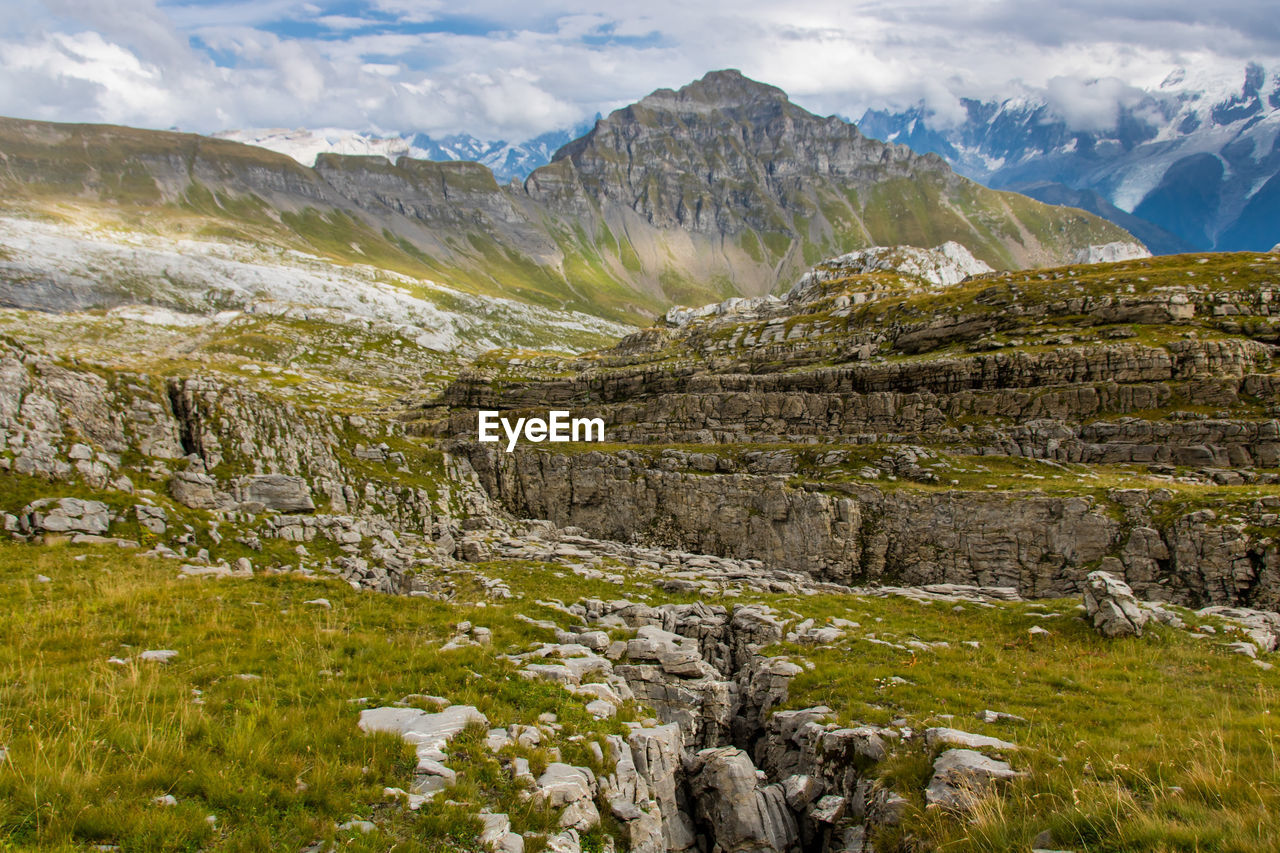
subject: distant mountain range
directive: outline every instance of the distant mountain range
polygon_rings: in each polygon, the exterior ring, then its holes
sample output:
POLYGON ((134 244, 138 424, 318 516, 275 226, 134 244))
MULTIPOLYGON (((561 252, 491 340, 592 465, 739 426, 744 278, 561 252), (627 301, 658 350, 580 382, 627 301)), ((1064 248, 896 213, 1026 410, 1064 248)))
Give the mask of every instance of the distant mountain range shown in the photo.
MULTIPOLYGON (((101 218, 189 235, 270 245, 441 282, 470 292, 514 297, 558 310, 573 309, 615 319, 640 320, 676 304, 699 305, 736 295, 760 295, 792 284, 808 267, 825 258, 874 245, 934 246, 955 240, 996 270, 1068 263, 1095 257, 1098 245, 1127 253, 1138 250, 1127 231, 1088 213, 988 189, 957 174, 939 157, 867 138, 844 119, 816 116, 790 102, 782 90, 746 78, 736 71, 719 71, 675 91, 663 89, 598 121, 589 132, 564 146, 522 183, 499 184, 488 167, 470 162, 434 162, 400 155, 379 143, 355 149, 372 157, 318 152, 312 168, 278 153, 226 139, 97 125, 63 125, 14 119, 0 120, 0 207, 64 219, 101 218)), ((294 148, 304 157, 304 138, 294 148)))
POLYGON ((214 134, 215 137, 257 146, 287 155, 306 166, 313 166, 317 156, 323 153, 383 157, 392 162, 404 155, 415 159, 449 162, 455 161, 478 162, 488 167, 499 181, 523 180, 533 171, 549 162, 556 150, 588 131, 592 125, 588 123, 570 130, 552 131, 519 143, 511 143, 501 140, 483 140, 467 134, 456 134, 436 139, 420 132, 387 137, 341 129, 276 129, 230 130, 214 134))
POLYGON ((1123 226, 1159 253, 1199 250, 1268 249, 1280 241, 1280 73, 1252 63, 1230 79, 1178 68, 1155 90, 1141 92, 1117 109, 1114 125, 1105 129, 1075 130, 1043 94, 998 101, 963 100, 966 119, 954 124, 943 123, 922 106, 899 112, 867 111, 857 123, 864 134, 940 155, 958 172, 995 188, 1015 190, 1047 202, 1082 207, 1123 226))

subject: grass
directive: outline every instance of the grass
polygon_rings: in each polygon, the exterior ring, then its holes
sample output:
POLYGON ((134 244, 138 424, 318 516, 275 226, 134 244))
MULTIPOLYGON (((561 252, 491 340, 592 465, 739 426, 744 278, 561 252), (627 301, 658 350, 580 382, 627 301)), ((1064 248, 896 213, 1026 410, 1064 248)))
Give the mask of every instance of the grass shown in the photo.
MULTIPOLYGON (((264 575, 245 581, 179 581, 174 564, 110 550, 65 545, 41 547, 2 543, 0 552, 0 742, 9 752, 0 772, 0 842, 16 848, 66 849, 93 844, 115 844, 126 850, 298 849, 318 839, 342 838, 354 850, 474 850, 478 824, 468 816, 484 805, 509 812, 518 829, 547 830, 549 815, 519 802, 519 793, 478 746, 484 731, 465 734, 451 764, 461 777, 450 797, 467 808, 433 804, 418 813, 403 812, 382 797, 383 786, 407 788, 415 760, 409 747, 391 736, 363 737, 356 728, 358 711, 416 693, 448 696, 455 703, 475 704, 494 724, 535 723, 540 713, 556 713, 567 737, 621 730, 618 722, 598 723, 586 714, 581 702, 554 685, 517 678, 513 667, 486 650, 471 647, 442 655, 437 649, 461 619, 493 627, 495 650, 523 650, 542 633, 512 619, 511 605, 482 607, 356 592, 343 583, 264 575), (347 837, 334 827, 354 817, 374 820, 377 833, 347 837), (139 651, 159 648, 178 650, 178 658, 165 666, 136 661, 139 651), (331 601, 332 610, 303 604, 319 596, 331 601), (152 802, 168 793, 179 802, 170 808, 152 802), (131 659, 123 666, 107 663, 111 656, 131 659)), ((552 578, 536 591, 563 594, 592 587, 584 581, 552 578)), ((567 761, 589 761, 585 743, 566 740, 561 746, 567 761)), ((481 597, 464 576, 454 580, 463 602, 481 597)), ((542 618, 555 613, 528 604, 524 609, 542 618)))
MULTIPOLYGON (((543 835, 554 829, 555 814, 525 799, 498 757, 483 748, 484 728, 466 730, 449 749, 458 785, 416 814, 382 797, 383 787, 407 787, 414 762, 411 749, 393 737, 360 735, 357 711, 422 692, 477 706, 494 725, 533 724, 541 713, 557 714, 561 759, 603 771, 587 746, 649 712, 628 704, 612 722, 593 721, 577 699, 552 684, 521 680, 499 653, 522 651, 547 636, 513 617, 517 612, 564 623, 557 610, 533 602, 625 597, 654 603, 693 599, 657 593, 645 572, 628 575, 622 585, 585 579, 555 565, 516 561, 482 563, 474 569, 507 582, 518 598, 486 603, 466 571, 443 576, 456 588, 455 603, 355 592, 344 584, 283 574, 228 581, 178 581, 174 565, 109 548, 0 544, 0 742, 9 752, 0 770, 0 840, 14 848, 68 849, 110 843, 127 850, 298 849, 322 838, 354 850, 475 850, 479 808, 508 812, 517 831, 543 835), (493 629, 493 647, 437 651, 462 619, 493 629), (151 648, 174 648, 180 655, 168 665, 106 662, 151 648), (378 829, 369 835, 342 833, 335 826, 353 818, 373 820, 378 829), (302 603, 327 597, 332 610, 302 603), (177 806, 153 803, 169 793, 177 806)), ((797 597, 747 591, 736 602, 761 601, 794 618, 850 618, 861 625, 829 648, 780 645, 767 650, 812 663, 794 680, 786 707, 829 706, 842 724, 949 725, 1014 741, 1022 747, 1007 758, 1032 775, 984 797, 968 820, 924 808, 922 793, 934 754, 913 743, 876 768, 877 784, 901 792, 910 802, 902 825, 878 836, 879 850, 993 851, 1023 849, 1044 829, 1068 850, 1265 851, 1280 845, 1280 729, 1272 714, 1280 678, 1221 648, 1230 637, 1221 623, 1181 611, 1189 623, 1211 622, 1220 633, 1208 639, 1154 625, 1143 638, 1105 642, 1076 616, 1072 600, 975 606, 832 594, 797 597), (1027 723, 980 723, 973 714, 987 708, 1021 715, 1027 723), (868 643, 871 636, 894 643, 946 641, 949 646, 912 650, 868 643), (1027 633, 1036 624, 1052 632, 1045 638, 1027 633)), ((524 755, 537 773, 552 757, 546 748, 507 747, 504 756, 524 755)), ((601 844, 603 827, 587 843, 601 844)))
MULTIPOLYGON (((943 725, 999 737, 1021 745, 1008 759, 1031 776, 983 799, 968 822, 925 808, 921 795, 934 755, 917 746, 881 766, 881 784, 899 791, 912 802, 902 827, 878 839, 882 850, 992 851, 1026 849, 1040 831, 1051 829, 1057 848, 1094 851, 1268 851, 1280 846, 1280 762, 1280 723, 1271 712, 1279 696, 1280 678, 1221 648, 1221 643, 1156 625, 1142 638, 1106 642, 1076 616, 1076 601, 1053 601, 995 606, 924 604, 903 598, 857 599, 817 595, 801 602, 779 599, 776 603, 822 620, 834 615, 861 623, 837 647, 802 650, 815 666, 794 679, 788 707, 830 706, 842 722, 884 723, 904 717, 912 728, 943 725), (947 641, 950 647, 904 651, 856 639, 867 634, 902 645, 906 640, 947 641), (1027 723, 981 724, 974 715, 985 708, 1023 716, 1027 723), (1037 624, 1051 631, 1048 637, 1027 634, 1037 624), (889 685, 892 675, 910 683, 889 685)), ((1192 624, 1205 621, 1184 612, 1192 624)))

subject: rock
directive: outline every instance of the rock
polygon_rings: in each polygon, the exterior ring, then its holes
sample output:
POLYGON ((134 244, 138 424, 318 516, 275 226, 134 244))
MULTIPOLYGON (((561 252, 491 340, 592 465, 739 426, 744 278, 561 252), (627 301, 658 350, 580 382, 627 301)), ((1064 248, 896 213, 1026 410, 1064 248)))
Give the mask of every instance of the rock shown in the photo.
POLYGON ((701 750, 696 756, 695 770, 691 772, 690 787, 700 819, 713 828, 716 848, 729 853, 752 851, 799 851, 799 828, 787 804, 782 785, 761 785, 757 769, 745 753, 731 746, 701 750))
MULTIPOLYGON (((450 740, 471 724, 487 726, 487 719, 473 706, 453 705, 441 711, 432 713, 413 708, 397 707, 384 707, 361 710, 358 727, 364 732, 386 732, 397 734, 415 747, 418 759, 413 786, 413 793, 428 799, 454 782, 454 772, 442 763, 447 759, 445 750, 450 740)), ((410 808, 416 808, 411 801, 410 808)))
POLYGON ((925 793, 926 802, 929 806, 950 809, 964 810, 972 806, 976 801, 993 783, 1022 777, 1027 774, 1014 771, 1007 762, 990 758, 970 749, 949 749, 941 754, 934 762, 934 771, 925 793))
POLYGON ((1239 641, 1227 644, 1227 648, 1234 653, 1243 655, 1250 658, 1257 658, 1257 648, 1252 642, 1239 641))
POLYGON ((345 822, 337 826, 339 831, 353 831, 362 834, 368 834, 376 831, 377 827, 372 821, 354 819, 345 822))
POLYGON ((55 533, 80 533, 92 535, 102 535, 108 531, 110 523, 110 511, 106 504, 99 501, 73 498, 45 499, 34 502, 23 509, 22 514, 28 528, 33 531, 55 533))
POLYGON ((512 832, 510 820, 506 814, 486 812, 482 811, 479 816, 484 826, 479 841, 488 849, 497 853, 523 853, 524 847, 524 841, 523 837, 512 832))
POLYGON ((1016 744, 996 738, 963 731, 951 728, 936 727, 925 730, 926 744, 933 749, 941 745, 953 745, 973 749, 1015 750, 1019 748, 1016 744))
POLYGON ((545 802, 555 808, 563 808, 560 818, 560 826, 583 831, 590 829, 599 823, 600 817, 593 800, 597 787, 595 776, 588 768, 577 767, 559 762, 552 762, 537 780, 534 796, 536 801, 545 802))
POLYGON ((795 812, 803 812, 821 793, 824 786, 820 779, 809 775, 792 775, 782 781, 783 791, 788 807, 795 812))
POLYGON ((787 301, 802 303, 810 299, 809 293, 822 283, 841 277, 882 270, 894 270, 920 279, 937 288, 958 284, 968 276, 991 272, 991 267, 977 258, 965 247, 951 240, 933 248, 919 248, 912 246, 877 246, 843 255, 827 260, 818 268, 802 277, 787 295, 787 301))
POLYGON ((177 657, 179 653, 174 650, 144 650, 138 657, 140 660, 152 662, 167 663, 177 657))
POLYGON ((160 806, 169 807, 177 806, 178 800, 171 794, 164 795, 153 798, 153 803, 160 806))
POLYGON ((387 787, 383 789, 383 796, 405 801, 408 807, 412 811, 416 811, 433 796, 435 792, 428 794, 424 794, 407 792, 399 788, 387 787))
POLYGON ((1148 612, 1141 607, 1128 585, 1106 572, 1096 570, 1087 576, 1084 591, 1084 603, 1088 617, 1097 631, 1104 637, 1113 638, 1128 636, 1140 636, 1149 618, 1148 612))
POLYGON ((1211 606, 1197 610, 1197 616, 1215 616, 1228 623, 1242 628, 1259 650, 1266 652, 1276 651, 1280 644, 1280 614, 1273 612, 1240 607, 1211 606))
POLYGON ((598 719, 605 719, 613 717, 616 713, 617 709, 616 705, 603 700, 598 699, 587 703, 586 708, 587 712, 598 719))
POLYGON ((40 574, 35 575, 35 582, 37 583, 44 584, 51 583, 52 579, 46 575, 40 574))
POLYGON ((210 566, 194 565, 188 564, 180 567, 179 574, 179 578, 194 578, 207 577, 220 578, 231 577, 234 573, 230 568, 224 565, 218 566, 210 566))
POLYGON ((546 850, 550 853, 581 853, 581 847, 579 835, 575 829, 570 829, 548 837, 546 841, 546 850))
POLYGON ((304 605, 308 605, 324 609, 332 609, 332 604, 327 598, 317 598, 304 601, 304 605))
POLYGON ((975 717, 981 721, 987 723, 1025 723, 1029 722, 1025 718, 1012 714, 987 709, 976 713, 975 717))
POLYGON ((614 773, 600 780, 600 794, 608 804, 612 816, 623 823, 629 850, 633 853, 663 853, 668 849, 664 841, 660 808, 653 798, 646 782, 637 769, 632 748, 620 735, 609 735, 608 740, 609 753, 614 762, 614 773))
POLYGON ((216 493, 217 481, 208 474, 184 471, 174 474, 170 482, 170 494, 176 502, 194 509, 214 509, 219 505, 216 493))
POLYGON ((278 474, 256 475, 243 478, 237 483, 239 501, 259 504, 267 510, 285 513, 312 512, 316 509, 308 482, 301 477, 278 474))
POLYGON ((681 728, 675 724, 633 729, 627 737, 636 771, 660 811, 662 837, 667 851, 683 851, 695 846, 695 836, 687 808, 681 799, 683 787, 683 771, 681 758, 683 746, 681 728))
POLYGON ((809 811, 808 815, 810 819, 818 823, 834 825, 844 816, 847 802, 844 797, 832 795, 822 797, 809 811))
POLYGON ((167 529, 167 512, 164 508, 145 504, 137 504, 134 508, 135 516, 140 526, 144 529, 156 535, 163 535, 167 529))
POLYGON ((1117 241, 1103 244, 1096 244, 1077 250, 1071 261, 1072 264, 1084 264, 1107 263, 1151 257, 1151 253, 1139 243, 1131 241, 1117 241))

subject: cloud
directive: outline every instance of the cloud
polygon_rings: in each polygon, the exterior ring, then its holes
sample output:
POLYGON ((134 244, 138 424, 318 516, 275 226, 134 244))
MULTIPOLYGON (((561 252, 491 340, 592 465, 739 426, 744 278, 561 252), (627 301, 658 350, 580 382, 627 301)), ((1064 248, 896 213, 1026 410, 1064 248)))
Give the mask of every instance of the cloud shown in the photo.
POLYGON ((1066 122, 1070 129, 1084 131, 1097 131, 1115 128, 1121 107, 1136 107, 1143 99, 1145 92, 1114 77, 1089 80, 1060 76, 1052 78, 1047 82, 1044 92, 1045 100, 1052 111, 1066 122))
POLYGON ((903 106, 923 101, 941 124, 962 119, 961 98, 1041 92, 1055 111, 1079 130, 1104 127, 1145 88, 1153 88, 1178 64, 1237 78, 1249 59, 1280 69, 1280 22, 1253 0, 1082 1, 1072 4, 983 0, 962 4, 930 0, 800 0, 786 4, 762 0, 652 0, 632 7, 605 0, 472 0, 461 15, 457 7, 430 0, 43 0, 0 20, 0 113, 72 121, 104 121, 210 132, 231 127, 302 126, 382 131, 467 132, 490 138, 523 139, 634 101, 656 88, 678 86, 712 69, 730 67, 785 89, 802 105, 821 114, 859 115, 868 106, 903 106))

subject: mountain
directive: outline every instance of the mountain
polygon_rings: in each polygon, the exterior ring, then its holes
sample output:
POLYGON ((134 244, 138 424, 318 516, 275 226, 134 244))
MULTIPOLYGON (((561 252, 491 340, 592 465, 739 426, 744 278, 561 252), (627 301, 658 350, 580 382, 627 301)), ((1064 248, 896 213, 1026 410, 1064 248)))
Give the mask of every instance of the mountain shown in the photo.
POLYGON ((268 149, 289 156, 305 166, 313 166, 321 153, 349 155, 381 156, 393 163, 401 157, 447 162, 452 161, 479 162, 489 167, 499 181, 523 180, 535 169, 548 163, 556 150, 589 129, 589 124, 570 130, 552 131, 519 143, 511 143, 501 140, 482 140, 468 134, 456 134, 437 139, 422 133, 393 136, 380 136, 341 129, 277 129, 229 130, 214 134, 215 138, 226 139, 268 149))
POLYGON ((133 227, 264 243, 437 281, 475 293, 511 296, 552 308, 581 310, 616 319, 648 318, 675 303, 700 304, 735 295, 759 295, 789 284, 814 261, 874 245, 959 243, 995 269, 1071 262, 1092 246, 1133 240, 1127 232, 1090 214, 988 189, 953 172, 940 157, 869 139, 842 119, 817 117, 790 103, 783 91, 722 70, 676 91, 661 90, 597 122, 590 132, 560 149, 522 184, 500 185, 489 168, 473 163, 319 153, 312 168, 280 154, 226 139, 106 126, 60 125, 13 119, 0 121, 0 185, 9 209, 80 220, 96 217, 133 227))
POLYGON ((899 112, 867 111, 857 124, 864 133, 942 156, 960 173, 996 188, 1015 190, 1044 201, 1077 205, 1123 226, 1159 254, 1202 249, 1268 249, 1280 238, 1280 72, 1250 63, 1241 75, 1228 79, 1178 68, 1157 87, 1118 107, 1113 126, 1099 130, 1074 129, 1043 93, 998 101, 964 100, 965 120, 945 127, 922 106, 899 112))

